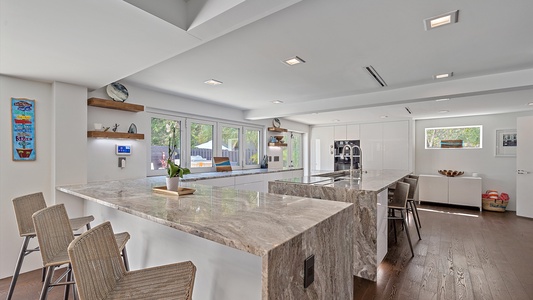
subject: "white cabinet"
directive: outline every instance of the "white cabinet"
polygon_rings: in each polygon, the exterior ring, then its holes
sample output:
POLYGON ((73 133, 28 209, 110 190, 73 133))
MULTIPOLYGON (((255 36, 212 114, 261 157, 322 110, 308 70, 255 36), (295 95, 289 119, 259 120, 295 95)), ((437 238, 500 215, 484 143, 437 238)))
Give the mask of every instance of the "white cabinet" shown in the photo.
POLYGON ((448 177, 445 177, 437 175, 420 175, 419 180, 419 200, 429 202, 448 203, 448 177))
POLYGON ((235 184, 235 177, 222 177, 224 178, 205 179, 196 181, 196 183, 200 184, 213 186, 220 187, 233 187, 235 184))
POLYGON ((311 170, 314 171, 318 170, 325 171, 334 169, 334 126, 328 126, 326 127, 314 127, 311 132, 311 141, 310 145, 311 159, 311 170))
POLYGON ((334 140, 346 140, 347 133, 347 129, 346 125, 337 125, 339 126, 334 126, 334 140))
POLYGON ((419 180, 419 200, 422 201, 444 203, 459 205, 479 207, 481 211, 482 202, 481 198, 482 190, 482 179, 478 177, 447 177, 436 175, 420 175, 419 180))
POLYGON ((363 163, 362 161, 363 170, 379 170, 383 169, 383 123, 371 123, 369 124, 361 124, 360 131, 361 138, 360 142, 363 152, 363 163))
POLYGON ((377 196, 377 240, 376 244, 377 250, 377 264, 379 265, 385 256, 387 252, 388 246, 388 219, 387 215, 388 207, 388 192, 386 188, 384 191, 380 192, 377 196))
POLYGON ((398 122, 393 122, 383 123, 383 169, 405 170, 409 170, 409 125, 408 121, 402 121, 398 122))
POLYGON ((482 193, 482 182, 481 178, 475 177, 453 177, 448 180, 449 188, 449 193, 448 198, 450 204, 456 204, 460 205, 481 207, 482 203, 481 195, 482 193))
POLYGON ((358 124, 350 124, 346 126, 346 140, 360 140, 360 125, 358 124))

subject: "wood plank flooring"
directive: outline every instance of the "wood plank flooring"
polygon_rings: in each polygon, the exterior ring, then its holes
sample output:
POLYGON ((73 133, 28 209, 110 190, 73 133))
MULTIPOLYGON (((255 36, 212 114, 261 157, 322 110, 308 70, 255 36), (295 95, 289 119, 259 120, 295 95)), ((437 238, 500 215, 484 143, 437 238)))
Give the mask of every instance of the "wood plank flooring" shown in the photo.
MULTIPOLYGON (((376 283, 355 277, 354 286, 354 300, 365 299, 418 299, 422 300, 439 299, 456 299, 533 300, 533 220, 519 217, 513 212, 500 213, 490 212, 483 212, 473 209, 424 204, 419 211, 422 224, 421 232, 422 240, 417 239, 414 223, 410 222, 410 229, 415 255, 413 259, 404 232, 398 231, 398 244, 394 244, 393 236, 389 235, 389 251, 378 271, 378 279, 376 283)), ((41 289, 40 270, 22 274, 19 278, 13 299, 37 299, 41 289)), ((11 278, 0 279, 0 299, 5 299, 11 278)), ((54 288, 49 295, 49 300, 62 299, 63 288, 54 288)))
POLYGON ((419 209, 422 226, 421 230, 422 240, 416 241, 416 230, 412 221, 409 226, 416 256, 412 260, 405 232, 398 232, 398 244, 394 244, 392 231, 389 235, 389 252, 378 269, 378 279, 376 283, 355 277, 354 288, 354 299, 421 299, 492 299, 496 300, 511 299, 522 300, 533 299, 533 220, 519 217, 513 212, 500 213, 492 212, 480 212, 475 209, 436 205, 423 204, 419 209))

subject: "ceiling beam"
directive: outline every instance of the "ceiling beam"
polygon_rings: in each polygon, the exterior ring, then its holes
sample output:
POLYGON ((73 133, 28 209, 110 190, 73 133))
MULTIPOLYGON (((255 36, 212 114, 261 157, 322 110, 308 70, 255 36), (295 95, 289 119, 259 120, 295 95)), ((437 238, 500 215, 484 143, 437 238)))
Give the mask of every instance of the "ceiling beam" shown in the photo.
POLYGON ((517 71, 487 75, 460 79, 447 80, 430 84, 394 89, 389 89, 378 92, 323 99, 305 102, 305 105, 299 102, 295 103, 287 103, 282 106, 277 105, 274 107, 248 110, 244 112, 244 117, 249 120, 255 120, 279 117, 286 117, 317 112, 328 112, 349 109, 355 109, 434 100, 441 98, 455 98, 486 94, 499 93, 508 91, 533 88, 533 69, 526 69, 517 71))

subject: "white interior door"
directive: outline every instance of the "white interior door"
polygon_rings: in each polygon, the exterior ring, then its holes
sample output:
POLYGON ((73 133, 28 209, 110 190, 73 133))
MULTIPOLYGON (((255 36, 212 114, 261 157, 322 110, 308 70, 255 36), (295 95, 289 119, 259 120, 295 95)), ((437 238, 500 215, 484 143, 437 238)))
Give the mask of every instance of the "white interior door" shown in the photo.
POLYGON ((517 165, 517 198, 516 211, 518 216, 533 218, 533 155, 531 154, 533 149, 533 123, 533 116, 531 117, 523 117, 517 118, 517 157, 516 161, 517 165))

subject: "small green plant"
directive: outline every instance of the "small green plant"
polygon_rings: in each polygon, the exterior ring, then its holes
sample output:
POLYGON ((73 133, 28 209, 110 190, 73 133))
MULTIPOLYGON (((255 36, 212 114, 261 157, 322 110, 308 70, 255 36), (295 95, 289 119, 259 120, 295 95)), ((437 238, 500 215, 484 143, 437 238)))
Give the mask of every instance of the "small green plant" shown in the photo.
POLYGON ((168 153, 169 151, 169 156, 167 160, 167 168, 168 178, 177 177, 183 178, 183 175, 190 174, 190 170, 188 168, 182 167, 179 165, 175 164, 174 159, 175 154, 176 156, 177 150, 177 146, 176 129, 173 125, 171 129, 172 133, 169 139, 169 146, 168 153))

